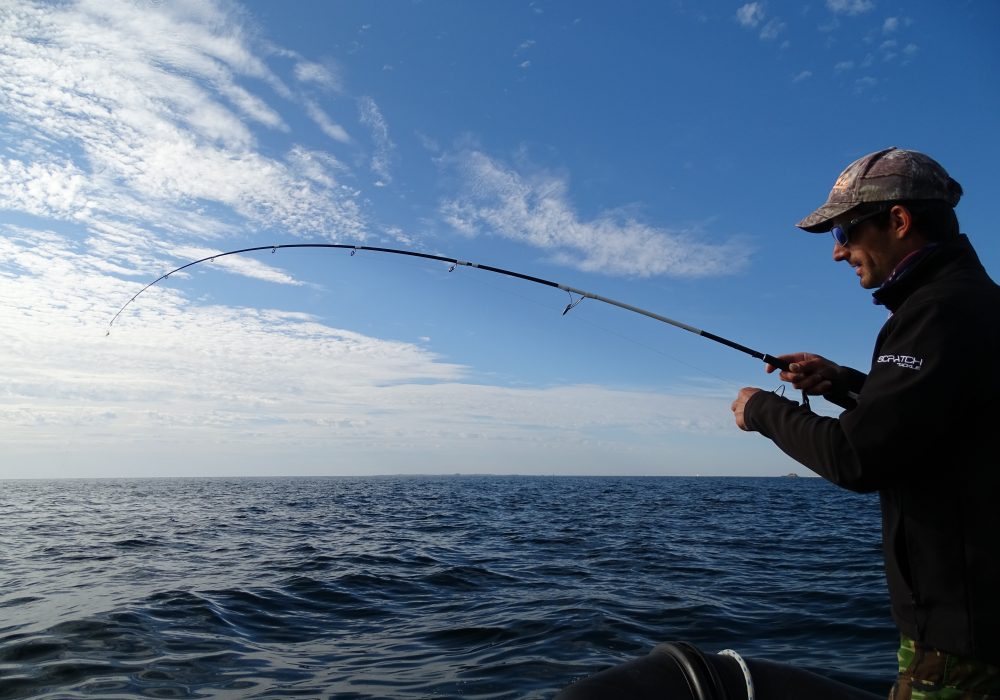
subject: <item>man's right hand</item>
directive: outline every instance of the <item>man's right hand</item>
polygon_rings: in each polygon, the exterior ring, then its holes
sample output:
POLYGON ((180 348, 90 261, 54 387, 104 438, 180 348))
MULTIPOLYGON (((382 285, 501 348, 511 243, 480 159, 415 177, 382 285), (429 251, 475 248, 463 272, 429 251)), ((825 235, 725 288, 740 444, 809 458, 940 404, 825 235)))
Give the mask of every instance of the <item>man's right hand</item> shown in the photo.
MULTIPOLYGON (((838 376, 839 365, 816 354, 802 352, 776 356, 789 363, 789 370, 782 370, 779 376, 782 381, 790 382, 795 388, 808 394, 819 395, 830 393, 833 389, 838 376)), ((778 368, 770 364, 766 364, 766 373, 772 373, 778 368)))

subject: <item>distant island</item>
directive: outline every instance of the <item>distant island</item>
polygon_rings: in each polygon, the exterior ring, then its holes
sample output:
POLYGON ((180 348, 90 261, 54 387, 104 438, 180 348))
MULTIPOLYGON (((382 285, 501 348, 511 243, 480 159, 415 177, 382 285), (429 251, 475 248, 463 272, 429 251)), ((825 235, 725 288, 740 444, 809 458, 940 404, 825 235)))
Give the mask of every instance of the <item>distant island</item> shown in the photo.
POLYGON ((797 478, 800 476, 796 473, 789 473, 784 476, 787 478, 797 478))

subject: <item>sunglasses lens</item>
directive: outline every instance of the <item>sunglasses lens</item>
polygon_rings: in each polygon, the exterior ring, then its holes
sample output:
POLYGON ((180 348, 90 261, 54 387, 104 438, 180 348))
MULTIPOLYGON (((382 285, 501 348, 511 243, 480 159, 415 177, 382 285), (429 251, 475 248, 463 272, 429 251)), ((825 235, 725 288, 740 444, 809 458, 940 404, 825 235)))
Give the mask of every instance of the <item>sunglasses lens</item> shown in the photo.
POLYGON ((842 226, 834 226, 831 230, 833 237, 838 244, 845 247, 848 243, 847 233, 842 226))

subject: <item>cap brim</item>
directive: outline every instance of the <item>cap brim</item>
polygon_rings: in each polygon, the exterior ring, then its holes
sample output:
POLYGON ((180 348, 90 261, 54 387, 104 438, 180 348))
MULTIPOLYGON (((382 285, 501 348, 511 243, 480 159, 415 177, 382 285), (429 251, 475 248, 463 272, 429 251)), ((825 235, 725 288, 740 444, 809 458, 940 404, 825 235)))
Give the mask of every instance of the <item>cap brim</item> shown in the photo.
POLYGON ((828 202, 798 223, 797 227, 811 233, 822 233, 830 231, 833 226, 833 220, 842 215, 854 207, 857 203, 834 203, 828 202))

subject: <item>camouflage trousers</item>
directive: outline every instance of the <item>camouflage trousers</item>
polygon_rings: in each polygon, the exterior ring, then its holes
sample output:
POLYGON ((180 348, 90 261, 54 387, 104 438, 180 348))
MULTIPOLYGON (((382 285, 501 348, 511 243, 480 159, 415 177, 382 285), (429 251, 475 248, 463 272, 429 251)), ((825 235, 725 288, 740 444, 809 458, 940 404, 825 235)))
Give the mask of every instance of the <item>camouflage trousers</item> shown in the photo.
POLYGON ((913 640, 903 636, 898 654, 899 668, 898 678, 889 695, 889 700, 1000 700, 1000 667, 991 665, 971 659, 966 659, 915 644, 913 640))

